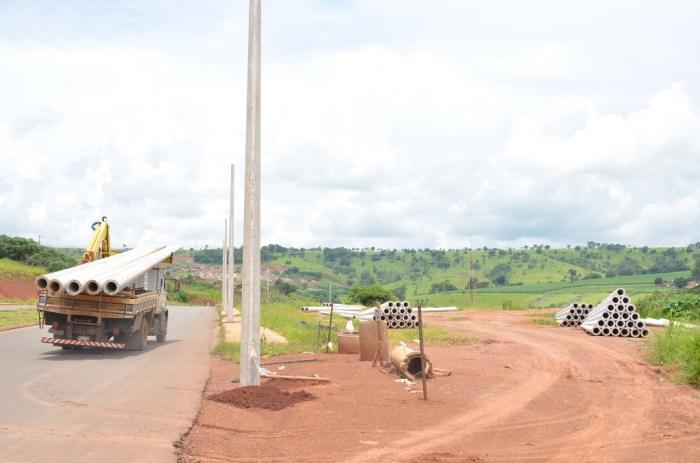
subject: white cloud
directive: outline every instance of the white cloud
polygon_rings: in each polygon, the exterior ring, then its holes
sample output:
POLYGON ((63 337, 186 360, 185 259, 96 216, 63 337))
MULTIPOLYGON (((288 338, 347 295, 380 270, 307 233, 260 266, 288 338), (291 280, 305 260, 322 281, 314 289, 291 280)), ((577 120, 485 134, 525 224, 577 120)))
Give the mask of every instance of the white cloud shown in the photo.
MULTIPOLYGON (((514 3, 511 16, 504 16, 501 7, 470 8, 462 2, 449 2, 429 16, 415 2, 356 2, 331 5, 310 1, 280 3, 266 7, 263 80, 263 241, 300 246, 331 245, 400 247, 465 246, 471 229, 473 245, 516 245, 534 241, 562 244, 592 240, 645 244, 682 244, 696 240, 700 143, 700 120, 696 102, 698 69, 677 32, 688 12, 669 17, 663 43, 678 45, 666 54, 663 66, 642 51, 650 45, 646 15, 625 26, 625 39, 614 40, 623 25, 608 22, 605 7, 590 5, 585 23, 567 23, 558 9, 534 16, 514 3)), ((226 212, 229 163, 237 163, 237 236, 241 237, 245 77, 245 7, 214 1, 204 5, 182 2, 171 8, 135 3, 123 8, 100 4, 79 14, 67 7, 54 20, 35 23, 14 11, 0 36, 2 105, 0 109, 0 232, 41 237, 58 245, 81 245, 87 238, 91 222, 106 214, 113 224, 116 243, 179 242, 187 246, 218 245, 226 212), (26 41, 23 29, 40 38, 26 41)))

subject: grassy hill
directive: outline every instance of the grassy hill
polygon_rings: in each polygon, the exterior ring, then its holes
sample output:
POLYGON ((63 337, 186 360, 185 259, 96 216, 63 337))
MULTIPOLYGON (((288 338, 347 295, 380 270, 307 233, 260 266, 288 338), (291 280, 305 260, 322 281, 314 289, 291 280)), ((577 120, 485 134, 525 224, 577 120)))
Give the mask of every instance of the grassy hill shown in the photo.
MULTIPOLYGON (((686 247, 665 248, 631 247, 590 242, 587 246, 551 249, 547 246, 536 246, 513 249, 390 250, 331 248, 294 249, 276 245, 266 246, 262 249, 263 275, 269 267, 273 286, 282 291, 319 300, 327 299, 329 283, 333 285, 335 295, 340 299, 353 287, 378 283, 394 291, 398 297, 434 305, 449 305, 481 307, 538 307, 559 306, 574 300, 596 302, 617 286, 623 286, 632 294, 643 294, 655 291, 673 291, 672 287, 655 283, 661 280, 668 283, 679 277, 690 277, 690 270, 700 258, 700 242, 686 247), (468 289, 470 278, 478 288, 478 293, 470 293, 468 289)), ((219 266, 221 261, 220 248, 186 252, 197 264, 219 266)), ((236 249, 236 260, 240 263, 240 249, 236 249)))

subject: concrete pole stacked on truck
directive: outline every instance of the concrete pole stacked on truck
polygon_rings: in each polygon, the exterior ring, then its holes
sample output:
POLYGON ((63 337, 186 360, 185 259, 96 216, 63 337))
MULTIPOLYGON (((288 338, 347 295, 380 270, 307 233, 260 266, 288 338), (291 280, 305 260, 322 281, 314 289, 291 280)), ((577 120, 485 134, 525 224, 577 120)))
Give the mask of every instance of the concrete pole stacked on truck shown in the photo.
POLYGON ((231 163, 230 194, 229 214, 228 255, 228 271, 226 275, 227 281, 227 294, 226 315, 227 322, 233 322, 233 312, 235 296, 234 267, 234 184, 234 165, 231 163))
POLYGON ((242 314, 241 337, 240 382, 241 386, 258 386, 260 382, 259 364, 260 360, 260 197, 260 79, 261 57, 261 0, 249 0, 249 30, 247 92, 244 213, 243 261, 242 284, 242 314))

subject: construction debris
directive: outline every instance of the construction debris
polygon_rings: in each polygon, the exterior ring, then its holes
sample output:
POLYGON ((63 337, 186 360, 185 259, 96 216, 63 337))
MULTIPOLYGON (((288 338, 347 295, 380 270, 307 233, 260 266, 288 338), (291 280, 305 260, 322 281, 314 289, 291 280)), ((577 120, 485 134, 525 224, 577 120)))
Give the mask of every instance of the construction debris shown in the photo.
POLYGON ((635 337, 643 337, 648 336, 649 332, 644 321, 641 320, 639 315, 636 311, 635 305, 631 303, 630 299, 626 294, 624 288, 618 288, 592 310, 591 310, 581 324, 581 328, 591 335, 602 336, 635 337))

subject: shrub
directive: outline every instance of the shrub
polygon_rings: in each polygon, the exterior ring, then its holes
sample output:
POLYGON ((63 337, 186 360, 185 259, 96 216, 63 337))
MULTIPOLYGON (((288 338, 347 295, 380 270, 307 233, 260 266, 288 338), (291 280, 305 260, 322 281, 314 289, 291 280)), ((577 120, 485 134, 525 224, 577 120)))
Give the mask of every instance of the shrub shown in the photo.
POLYGON ((380 285, 369 285, 371 286, 358 287, 352 288, 348 295, 348 302, 356 304, 361 304, 367 306, 372 306, 377 302, 382 303, 391 300, 396 299, 395 295, 392 292, 380 285))

